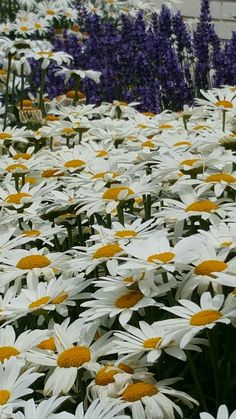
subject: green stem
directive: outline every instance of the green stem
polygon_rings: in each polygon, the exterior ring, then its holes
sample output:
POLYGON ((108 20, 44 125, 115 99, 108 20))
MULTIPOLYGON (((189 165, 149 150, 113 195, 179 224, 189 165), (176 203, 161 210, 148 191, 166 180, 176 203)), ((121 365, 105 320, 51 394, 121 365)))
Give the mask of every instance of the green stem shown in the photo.
POLYGON ((216 402, 218 408, 220 404, 220 390, 218 377, 217 362, 215 351, 214 333, 214 331, 212 330, 206 329, 209 345, 210 354, 211 360, 212 368, 214 380, 216 397, 216 402))
POLYGON ((8 63, 7 74, 6 85, 5 102, 5 109, 4 118, 3 129, 5 130, 7 123, 8 106, 9 98, 9 85, 11 70, 12 55, 10 53, 8 56, 8 63))
POLYGON ((227 111, 226 110, 222 110, 222 118, 223 116, 222 121, 222 128, 223 132, 225 132, 226 124, 226 113, 227 111))
POLYGON ((39 97, 39 104, 42 114, 42 115, 44 118, 46 114, 45 107, 43 97, 45 85, 46 73, 46 69, 42 69, 41 72, 41 81, 39 97))
POLYGON ((201 388, 200 382, 198 377, 197 372, 194 365, 190 351, 186 351, 186 353, 188 361, 189 366, 192 374, 193 380, 195 384, 198 394, 200 403, 202 408, 207 412, 208 410, 207 405, 205 400, 204 395, 201 388))
POLYGON ((21 64, 21 84, 20 99, 20 109, 24 108, 23 107, 24 91, 24 66, 25 65, 21 64))
POLYGON ((82 221, 81 214, 78 214, 77 217, 77 222, 79 237, 81 247, 82 246, 84 245, 84 240, 82 226, 82 221))
POLYGON ((117 207, 117 212, 118 220, 123 226, 124 224, 124 215, 123 208, 123 204, 121 201, 117 207))
POLYGON ((75 107, 78 101, 78 93, 80 86, 80 77, 75 75, 74 77, 75 79, 75 95, 73 100, 73 104, 75 107))

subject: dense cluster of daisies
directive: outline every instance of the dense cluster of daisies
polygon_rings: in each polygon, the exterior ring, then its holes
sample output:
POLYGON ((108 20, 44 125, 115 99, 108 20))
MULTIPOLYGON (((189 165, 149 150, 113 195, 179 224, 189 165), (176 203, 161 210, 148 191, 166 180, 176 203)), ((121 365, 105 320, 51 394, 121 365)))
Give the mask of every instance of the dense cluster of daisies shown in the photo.
MULTIPOLYGON (((234 360, 230 355, 236 327, 236 106, 236 87, 229 87, 203 92, 195 107, 176 113, 167 110, 158 115, 138 112, 135 103, 118 102, 87 105, 78 84, 59 99, 49 100, 44 94, 45 75, 51 60, 69 65, 71 57, 62 52, 53 52, 45 41, 1 38, 2 53, 1 90, 3 95, 0 131, 0 321, 0 419, 7 419, 140 419, 209 418, 236 419, 236 413, 224 404, 230 397, 234 360), (28 58, 41 62, 42 80, 39 95, 33 98, 27 79, 31 63, 28 58), (222 395, 222 383, 225 387, 226 400, 222 395), (201 381, 206 369, 207 381, 201 381)), ((99 84, 99 73, 92 70, 70 70, 63 66, 60 70, 68 79, 72 74, 76 81, 86 76, 99 84)), ((38 5, 38 11, 47 10, 37 25, 50 24, 51 8, 57 2, 44 2, 38 5)), ((18 12, 19 22, 24 22, 26 14, 18 12)))

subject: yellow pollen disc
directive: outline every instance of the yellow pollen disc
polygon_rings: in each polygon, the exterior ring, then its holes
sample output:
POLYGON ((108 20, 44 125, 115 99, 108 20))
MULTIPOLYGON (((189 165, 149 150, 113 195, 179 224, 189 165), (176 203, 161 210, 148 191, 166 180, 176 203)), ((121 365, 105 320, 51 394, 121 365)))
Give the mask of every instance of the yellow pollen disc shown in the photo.
POLYGON ((58 366, 64 368, 79 367, 83 365, 84 363, 89 362, 91 358, 91 354, 89 348, 85 346, 76 346, 78 347, 73 347, 65 350, 58 356, 57 363, 58 366))
POLYGON ((204 261, 195 267, 194 272, 198 275, 205 275, 212 276, 210 275, 214 272, 220 272, 225 270, 228 266, 225 262, 218 260, 206 260, 204 261))
POLYGON ((222 316, 221 312, 220 312, 216 310, 203 310, 191 316, 190 323, 191 325, 195 326, 199 326, 206 325, 212 323, 217 320, 221 318, 222 316))
POLYGON ((153 338, 150 338, 144 341, 143 343, 143 347, 147 349, 154 349, 158 347, 162 340, 162 337, 157 337, 153 338))
POLYGON ((55 15, 55 11, 52 9, 48 9, 47 12, 48 15, 55 15))
POLYGON ((147 125, 143 124, 138 124, 137 127, 141 129, 145 129, 149 128, 147 125))
POLYGON ((214 174, 210 175, 206 178, 206 182, 220 182, 222 181, 228 183, 234 183, 236 182, 236 178, 230 174, 224 173, 220 174, 214 174))
POLYGON ((232 102, 224 100, 220 100, 218 101, 214 104, 218 107, 223 107, 228 109, 232 109, 233 107, 233 106, 232 102))
POLYGON ((164 252, 162 253, 150 255, 147 259, 148 262, 155 263, 160 261, 164 263, 168 263, 168 262, 172 261, 175 256, 175 254, 171 252, 164 252))
POLYGON ((104 150, 102 150, 98 152, 96 156, 97 157, 104 157, 108 155, 108 152, 104 150))
MULTIPOLYGON (((70 99, 74 99, 76 93, 75 90, 70 90, 72 91, 68 91, 66 94, 66 97, 70 99)), ((84 93, 80 91, 78 91, 77 94, 79 99, 84 99, 86 97, 84 93)))
POLYGON ((216 210, 218 207, 218 205, 211 201, 206 200, 202 200, 200 201, 194 202, 186 207, 185 212, 206 212, 210 213, 212 211, 216 210))
POLYGON ((49 300, 50 302, 51 297, 50 296, 47 296, 43 297, 39 299, 34 301, 29 305, 29 309, 39 308, 40 307, 44 305, 48 304, 49 300))
POLYGON ((37 52, 37 55, 44 57, 52 58, 54 55, 52 52, 48 51, 39 51, 41 52, 37 52))
MULTIPOLYGON (((32 185, 36 183, 37 179, 36 177, 28 177, 28 175, 25 179, 25 182, 31 184, 32 185)), ((22 186, 23 185, 21 181, 20 185, 22 186)))
POLYGON ((8 72, 3 69, 0 69, 0 77, 2 75, 6 75, 7 73, 8 72))
POLYGON ((33 103, 32 100, 28 99, 24 99, 22 102, 23 107, 31 107, 33 103))
POLYGON ((2 390, 0 390, 0 405, 3 405, 7 403, 11 395, 9 391, 4 389, 2 390))
POLYGON ((109 384, 115 382, 114 377, 119 371, 118 369, 112 366, 105 366, 100 369, 96 375, 95 380, 96 385, 105 386, 109 384))
POLYGON ((129 384, 125 390, 122 394, 122 397, 125 401, 130 402, 134 402, 140 400, 144 397, 151 397, 157 394, 158 393, 158 389, 157 388, 154 384, 142 382, 138 382, 134 384, 129 384))
POLYGON ((21 26, 20 29, 21 31, 26 32, 27 32, 29 28, 26 26, 21 26))
POLYGON ((0 140, 5 140, 13 138, 11 137, 13 136, 9 133, 2 132, 1 134, 0 132, 0 140))
POLYGON ((12 164, 6 167, 5 170, 9 173, 19 170, 28 170, 27 166, 23 165, 25 164, 20 164, 14 163, 16 164, 12 164))
POLYGON ((210 127, 206 125, 198 125, 194 127, 193 130, 197 130, 195 131, 202 130, 208 130, 210 127))
POLYGON ((67 135, 71 135, 75 133, 75 130, 74 129, 69 127, 66 127, 62 129, 62 134, 67 135))
POLYGON ((68 298, 68 294, 65 292, 61 292, 58 296, 53 299, 52 299, 51 303, 54 304, 59 304, 63 302, 68 298))
POLYGON ((129 374, 133 374, 134 372, 133 368, 132 368, 127 365, 123 363, 121 363, 118 365, 119 369, 120 369, 129 374))
POLYGON ((236 295, 236 288, 234 288, 232 292, 231 293, 231 294, 236 295))
POLYGON ((44 350, 48 350, 55 351, 56 349, 55 341, 53 337, 51 337, 43 341, 39 344, 36 346, 40 349, 44 350))
POLYGON ((143 112, 143 116, 144 115, 148 117, 153 117, 156 115, 154 113, 150 112, 143 112))
POLYGON ((115 307, 122 309, 129 308, 133 307, 135 305, 141 300, 143 299, 143 294, 139 291, 132 291, 128 293, 123 295, 116 300, 115 303, 115 307))
POLYGON ((148 140, 150 141, 146 141, 141 144, 141 147, 155 148, 155 145, 152 141, 148 140))
POLYGON ((41 29, 42 27, 43 26, 39 23, 35 23, 34 27, 36 28, 34 29, 41 29))
POLYGON ((3 346, 1 347, 0 348, 0 362, 4 362, 4 360, 9 359, 10 359, 11 356, 16 356, 20 354, 20 353, 15 347, 7 346, 3 346))
POLYGON ((115 244, 110 244, 100 247, 102 248, 97 249, 93 255, 93 259, 107 258, 111 258, 115 256, 117 254, 123 251, 123 250, 119 245, 114 243, 115 244))
POLYGON ((194 164, 195 163, 198 161, 200 161, 200 159, 185 159, 187 160, 183 160, 180 164, 182 165, 180 166, 184 166, 184 165, 192 167, 194 164))
POLYGON ((137 232, 133 230, 120 230, 122 231, 117 231, 115 235, 115 237, 120 238, 130 238, 135 237, 137 236, 137 232))
POLYGON ((134 190, 133 192, 130 188, 126 187, 125 187, 119 186, 121 187, 117 187, 111 188, 105 191, 103 195, 103 199, 105 199, 117 201, 119 200, 118 195, 123 191, 127 191, 127 193, 126 197, 134 194, 134 190))
POLYGON ((68 161, 64 164, 64 167, 69 168, 78 168, 84 165, 86 163, 82 160, 76 159, 68 161))
POLYGON ((98 173, 91 178, 94 179, 104 179, 105 176, 109 174, 113 177, 111 178, 114 178, 118 176, 119 174, 115 172, 100 172, 102 173, 98 173))
POLYGON ((24 192, 19 192, 21 193, 12 194, 8 195, 5 199, 5 202, 13 204, 20 204, 22 199, 25 198, 30 198, 33 196, 29 194, 24 192))
POLYGON ((64 173, 59 171, 59 169, 57 168, 50 168, 52 169, 47 169, 43 170, 43 171, 41 175, 42 178, 59 177, 64 176, 64 173))
POLYGON ((51 262, 46 256, 42 255, 30 255, 20 259, 17 263, 16 266, 18 269, 27 270, 31 270, 35 268, 44 268, 50 265, 52 263, 51 262))
POLYGON ((128 283, 133 283, 134 281, 134 280, 133 276, 130 276, 125 278, 124 277, 123 282, 128 283))
POLYGON ((233 242, 231 241, 224 241, 226 242, 221 243, 220 247, 227 247, 231 246, 233 242))
POLYGON ((13 158, 15 160, 23 159, 24 160, 28 160, 33 156, 29 153, 18 153, 14 155, 13 158))
POLYGON ((173 128, 173 125, 169 124, 163 124, 158 127, 160 129, 169 129, 173 128))
POLYGON ((45 118, 46 121, 54 122, 55 121, 59 121, 60 119, 60 117, 55 115, 50 114, 49 116, 48 114, 45 118))
POLYGON ((174 147, 176 147, 184 145, 191 146, 192 145, 191 142, 187 141, 178 141, 180 142, 176 142, 174 145, 174 147))
POLYGON ((25 231, 20 234, 27 237, 36 237, 40 236, 41 232, 40 230, 28 230, 30 231, 25 231))

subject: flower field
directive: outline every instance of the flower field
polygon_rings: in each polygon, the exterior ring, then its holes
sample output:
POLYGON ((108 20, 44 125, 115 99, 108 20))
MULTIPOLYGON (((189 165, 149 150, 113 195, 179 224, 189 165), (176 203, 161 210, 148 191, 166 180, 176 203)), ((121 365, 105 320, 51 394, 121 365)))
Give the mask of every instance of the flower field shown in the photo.
MULTIPOLYGON (((79 54, 94 35, 82 33, 77 23, 86 15, 97 24, 99 19, 118 18, 120 9, 123 20, 133 18, 148 22, 154 6, 148 3, 140 19, 141 4, 108 2, 96 5, 85 2, 81 5, 69 0, 35 2, 31 0, 3 2, 0 9, 0 88, 0 176, 0 419, 235 419, 236 315, 236 87, 228 85, 206 90, 198 89, 200 94, 188 104, 187 96, 182 95, 177 109, 169 110, 165 104, 164 96, 159 112, 144 111, 141 91, 133 101, 106 100, 105 90, 99 104, 91 102, 91 92, 106 83, 105 74, 109 66, 104 63, 104 68, 93 66, 91 53, 89 65, 76 63, 75 48, 71 54, 68 32, 77 37, 79 54)), ((157 26, 164 14, 170 16, 172 12, 165 6, 156 17, 157 26)))

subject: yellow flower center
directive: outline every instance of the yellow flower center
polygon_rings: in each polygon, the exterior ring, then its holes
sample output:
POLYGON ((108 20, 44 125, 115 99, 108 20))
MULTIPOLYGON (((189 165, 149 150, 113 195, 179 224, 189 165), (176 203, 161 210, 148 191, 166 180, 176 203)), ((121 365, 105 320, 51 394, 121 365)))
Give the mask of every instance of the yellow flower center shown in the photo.
POLYGON ((98 152, 96 156, 97 157, 104 157, 108 155, 108 152, 104 150, 102 150, 98 152))
POLYGON ((142 124, 138 124, 137 127, 141 129, 145 129, 149 128, 148 125, 142 124))
POLYGON ((233 107, 233 106, 232 102, 224 100, 220 100, 218 101, 214 104, 218 107, 223 107, 228 109, 232 109, 233 107))
POLYGON ((37 345, 38 348, 44 350, 48 350, 55 351, 56 349, 55 341, 53 337, 51 337, 47 339, 42 341, 41 343, 37 345))
POLYGON ((176 147, 184 145, 191 146, 192 145, 191 142, 187 141, 178 141, 180 142, 176 142, 174 145, 174 147, 176 147))
POLYGON ((24 108, 27 107, 32 107, 33 103, 32 100, 28 99, 24 99, 22 102, 22 104, 24 108))
POLYGON ((183 167, 184 165, 192 167, 193 166, 195 162, 200 161, 200 159, 196 159, 198 158, 194 159, 187 159, 182 161, 181 164, 183 167))
POLYGON ((41 298, 34 301, 29 305, 29 309, 32 309, 40 307, 44 305, 48 304, 51 298, 50 296, 45 296, 41 298))
POLYGON ((75 159, 73 160, 67 161, 64 165, 64 167, 69 168, 78 168, 86 164, 85 163, 83 160, 75 159))
POLYGON ((58 296, 53 299, 52 299, 51 303, 54 304, 59 304, 63 302, 68 298, 68 294, 65 292, 60 292, 62 293, 58 294, 58 296))
POLYGON ((7 73, 7 71, 3 69, 0 69, 0 77, 2 75, 6 75, 7 73))
POLYGON ((209 213, 216 210, 218 207, 218 205, 208 200, 202 200, 200 201, 194 202, 186 207, 185 211, 188 212, 192 212, 190 211, 197 212, 207 212, 209 213))
POLYGON ((120 230, 122 231, 117 231, 115 235, 115 237, 120 238, 130 238, 135 237, 137 236, 137 232, 133 230, 120 230))
POLYGON ((36 28, 34 29, 41 29, 42 27, 43 26, 39 23, 35 23, 34 27, 36 28))
POLYGON ((132 368, 127 365, 123 363, 121 363, 118 365, 119 369, 120 369, 125 372, 129 374, 133 374, 134 372, 133 368, 132 368))
POLYGON ((5 202, 13 204, 20 204, 22 199, 25 198, 30 198, 33 196, 29 194, 24 192, 20 192, 22 193, 11 194, 9 195, 5 198, 5 202))
POLYGON ((69 127, 66 127, 62 129, 62 134, 66 135, 66 136, 75 134, 75 130, 74 129, 69 127))
POLYGON ((0 132, 0 140, 7 140, 12 138, 12 135, 9 133, 2 132, 1 134, 0 132))
POLYGON ((124 281, 122 282, 129 283, 127 284, 132 283, 134 282, 134 280, 133 276, 128 276, 130 277, 126 277, 122 280, 124 281))
POLYGON ((0 405, 3 405, 7 403, 10 398, 11 394, 8 390, 4 389, 2 390, 0 390, 0 405))
POLYGON ((150 338, 144 341, 143 343, 143 347, 147 349, 153 349, 157 348, 160 344, 162 340, 162 337, 153 337, 155 338, 150 338))
POLYGON ((163 129, 161 130, 165 129, 169 129, 173 128, 173 125, 169 124, 163 124, 159 126, 159 129, 163 129))
POLYGON ((46 116, 45 119, 47 121, 52 122, 59 121, 60 119, 60 117, 55 115, 50 114, 46 116))
MULTIPOLYGON (((76 92, 75 90, 70 90, 72 91, 68 91, 66 94, 66 97, 70 99, 74 99, 76 92)), ((77 95, 79 99, 84 99, 86 97, 84 93, 80 91, 79 92, 78 90, 77 95)))
POLYGON ((55 15, 55 11, 52 9, 48 9, 47 12, 48 15, 55 15))
POLYGON ((58 356, 57 363, 58 366, 64 368, 79 367, 83 365, 84 363, 89 362, 91 358, 91 354, 89 348, 85 346, 76 346, 78 347, 73 347, 65 350, 58 356))
POLYGON ((22 258, 17 262, 16 266, 18 269, 25 270, 31 270, 37 268, 44 268, 50 265, 52 263, 51 262, 46 256, 42 255, 30 255, 22 258))
POLYGON ((214 174, 210 175, 206 178, 206 182, 220 182, 222 181, 228 183, 234 183, 236 182, 236 178, 230 174, 224 173, 220 174, 214 174))
POLYGON ((43 170, 42 174, 41 175, 42 178, 59 177, 64 176, 64 173, 59 171, 59 169, 57 168, 50 168, 52 169, 47 169, 43 170))
POLYGON ((122 309, 129 308, 130 308, 136 305, 139 301, 143 299, 143 294, 139 291, 132 291, 128 293, 123 295, 116 300, 115 303, 115 307, 122 309))
POLYGON ((26 32, 30 29, 26 26, 21 26, 20 29, 21 31, 26 32))
POLYGON ((36 237, 40 236, 41 232, 40 230, 28 230, 30 231, 25 231, 20 234, 27 237, 36 237))
POLYGON ((109 174, 113 177, 111 178, 114 178, 118 176, 119 174, 115 172, 100 172, 102 173, 98 173, 91 178, 94 179, 104 179, 105 176, 109 174))
POLYGON ((20 354, 20 353, 15 347, 7 346, 3 346, 1 347, 0 348, 0 362, 4 362, 4 360, 9 359, 10 359, 11 356, 16 356, 20 354))
POLYGON ((18 153, 14 155, 13 158, 15 160, 23 159, 26 160, 28 160, 33 156, 29 153, 18 153))
POLYGON ((150 140, 143 142, 141 145, 141 147, 155 148, 155 144, 151 141, 150 140))
POLYGON ((151 397, 157 394, 158 393, 158 389, 157 388, 154 384, 142 382, 141 381, 134 384, 129 384, 125 390, 122 394, 122 397, 125 401, 130 402, 134 402, 140 400, 144 397, 151 397))
POLYGON ((160 261, 164 263, 168 263, 168 262, 172 261, 175 256, 175 254, 171 252, 164 252, 162 253, 150 255, 147 259, 148 262, 154 263, 158 263, 160 261))
POLYGON ((203 275, 212 276, 210 275, 214 272, 220 272, 225 270, 228 266, 225 262, 218 260, 205 260, 195 267, 194 272, 198 275, 203 275))
POLYGON ((191 316, 190 323, 191 325, 196 326, 201 326, 209 324, 214 322, 221 318, 222 316, 221 312, 220 312, 216 310, 203 310, 191 316))
POLYGON ((95 380, 96 385, 105 386, 109 384, 115 382, 114 377, 119 371, 116 367, 112 366, 105 366, 100 369, 96 375, 95 380))
POLYGON ((156 115, 154 113, 150 112, 143 112, 143 116, 144 115, 148 117, 153 117, 156 115))
POLYGON ((123 251, 123 250, 119 245, 114 243, 115 244, 109 244, 97 249, 93 255, 93 259, 107 258, 111 258, 115 256, 117 254, 123 251))
POLYGON ((119 194, 124 191, 128 192, 127 193, 126 198, 134 194, 134 191, 128 187, 124 187, 120 186, 121 187, 117 187, 111 188, 105 191, 103 195, 103 199, 118 201, 119 199, 119 194))
POLYGON ((200 130, 206 130, 210 129, 210 127, 206 125, 198 125, 194 127, 193 130, 199 131, 200 130))
POLYGON ((225 241, 221 243, 220 247, 227 247, 231 246, 233 242, 231 241, 225 241))
POLYGON ((19 170, 28 170, 27 166, 23 165, 25 164, 20 164, 14 163, 16 164, 12 164, 6 167, 5 170, 9 173, 19 170))

